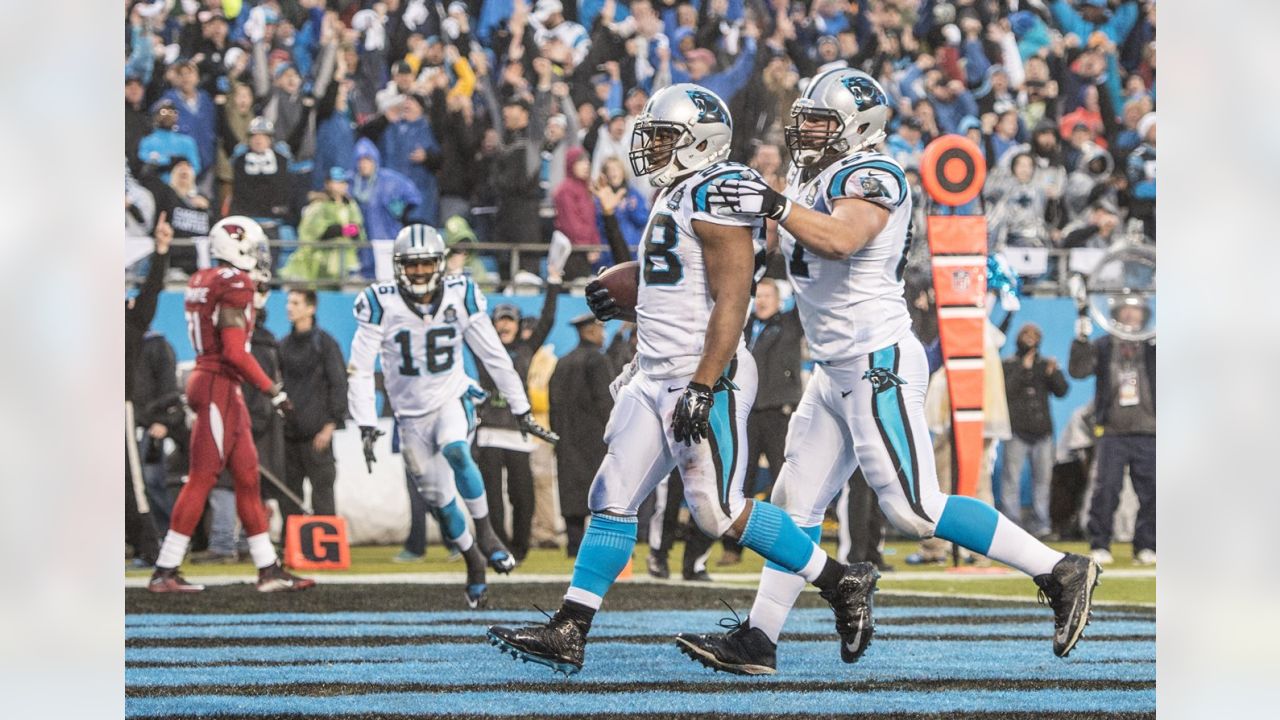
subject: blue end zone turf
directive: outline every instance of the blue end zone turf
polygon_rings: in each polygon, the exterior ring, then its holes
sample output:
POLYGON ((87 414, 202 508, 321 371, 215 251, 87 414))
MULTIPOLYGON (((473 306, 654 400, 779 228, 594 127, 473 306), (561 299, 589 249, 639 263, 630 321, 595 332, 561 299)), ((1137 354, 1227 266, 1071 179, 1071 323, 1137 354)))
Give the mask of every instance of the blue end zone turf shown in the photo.
POLYGON ((958 690, 921 692, 884 691, 866 692, 828 691, 765 691, 734 693, 701 693, 662 691, 583 693, 480 692, 465 694, 411 693, 378 693, 326 697, 306 696, 213 696, 126 698, 126 716, 143 717, 175 714, 192 715, 299 714, 311 716, 342 714, 403 714, 479 716, 478 710, 489 716, 519 716, 599 713, 603 707, 632 714, 657 713, 746 712, 755 714, 828 716, 835 707, 842 713, 864 713, 871 717, 884 717, 899 713, 1078 711, 1135 712, 1153 711, 1155 703, 1155 690, 1078 691, 1057 689, 1013 692, 958 690))
POLYGON ((1081 650, 1064 660, 1053 656, 1050 644, 1051 615, 1046 608, 1017 605, 975 608, 957 607, 887 606, 876 611, 883 643, 877 643, 857 666, 841 663, 829 609, 798 609, 789 620, 778 651, 778 675, 741 679, 707 671, 681 656, 672 639, 676 632, 717 630, 718 610, 604 611, 593 628, 583 670, 567 682, 546 669, 505 659, 486 643, 486 624, 534 622, 532 613, 506 611, 286 613, 247 615, 130 615, 126 622, 126 716, 204 716, 434 714, 493 716, 734 712, 823 717, 834 708, 883 720, 900 713, 1015 712, 1155 712, 1155 623, 1151 613, 1099 609, 1081 650), (698 692, 692 686, 717 683, 715 691, 698 692), (315 693, 311 688, 336 686, 331 692, 315 693), (297 638, 302 642, 281 644, 279 638, 297 638), (940 692, 937 682, 954 684, 940 692))

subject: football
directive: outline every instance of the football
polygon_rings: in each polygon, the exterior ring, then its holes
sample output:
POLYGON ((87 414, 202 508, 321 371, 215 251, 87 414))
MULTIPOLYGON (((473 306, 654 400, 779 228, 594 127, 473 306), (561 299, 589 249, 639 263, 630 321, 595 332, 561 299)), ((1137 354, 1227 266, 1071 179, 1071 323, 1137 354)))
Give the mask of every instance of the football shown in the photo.
POLYGON ((637 300, 639 277, 639 263, 635 261, 628 261, 610 267, 596 278, 609 292, 621 312, 617 319, 635 323, 635 308, 637 300))

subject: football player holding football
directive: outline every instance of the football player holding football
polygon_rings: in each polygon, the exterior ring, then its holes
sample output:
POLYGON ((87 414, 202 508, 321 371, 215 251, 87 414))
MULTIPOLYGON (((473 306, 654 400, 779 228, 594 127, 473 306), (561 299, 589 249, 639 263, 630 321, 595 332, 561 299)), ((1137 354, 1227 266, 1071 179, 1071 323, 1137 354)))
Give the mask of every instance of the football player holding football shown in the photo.
MULTIPOLYGON (((734 178, 709 189, 707 201, 714 213, 736 218, 768 219, 777 225, 778 247, 785 259, 815 370, 789 423, 784 464, 771 499, 816 541, 825 510, 858 466, 878 497, 880 509, 895 527, 914 538, 940 537, 1030 574, 1055 613, 1054 652, 1066 657, 1086 626, 1099 568, 1087 558, 1053 551, 982 501, 940 492, 923 406, 929 376, 923 346, 912 333, 902 278, 911 237, 912 199, 904 171, 897 162, 874 148, 883 140, 890 108, 886 93, 872 77, 855 69, 839 68, 818 75, 794 103, 785 136, 793 164, 784 194, 753 178, 734 178)), ((721 635, 679 635, 677 642, 694 659, 716 669, 745 674, 769 674, 776 669, 775 650, 783 622, 806 582, 786 567, 771 562, 764 568, 756 601, 746 622, 721 635)), ((856 642, 841 641, 841 659, 856 662, 869 644, 874 629, 868 616, 856 642)))
MULTIPOLYGON (((695 84, 676 84, 655 92, 636 121, 630 157, 635 172, 660 188, 644 235, 635 311, 638 336, 637 358, 614 385, 620 388, 603 437, 609 448, 589 490, 590 523, 576 558, 572 581, 559 610, 547 623, 520 628, 490 627, 490 642, 504 651, 568 674, 582 669, 586 636, 607 591, 631 557, 636 539, 638 506, 675 467, 681 471, 688 506, 698 527, 710 537, 728 536, 817 586, 835 611, 838 632, 852 639, 866 614, 873 568, 866 562, 849 568, 830 559, 778 506, 746 500, 742 488, 747 462, 742 442, 757 383, 756 368, 742 336, 756 274, 764 268, 764 219, 713 214, 709 194, 725 181, 763 182, 751 168, 727 161, 732 131, 729 109, 717 95, 695 84)), ((615 318, 622 309, 599 281, 587 286, 590 306, 600 320, 615 318)))

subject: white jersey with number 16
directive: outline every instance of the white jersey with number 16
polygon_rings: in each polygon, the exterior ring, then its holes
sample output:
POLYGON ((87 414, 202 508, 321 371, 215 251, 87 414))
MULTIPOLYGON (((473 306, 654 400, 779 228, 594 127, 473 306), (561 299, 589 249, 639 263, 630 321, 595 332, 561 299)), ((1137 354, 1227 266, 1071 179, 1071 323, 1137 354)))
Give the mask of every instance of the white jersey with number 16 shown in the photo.
POLYGON ((395 282, 373 283, 356 297, 353 310, 358 322, 349 364, 349 407, 357 426, 375 426, 377 418, 373 377, 375 359, 380 356, 386 390, 396 417, 419 417, 465 395, 472 382, 465 372, 462 354, 463 341, 490 370, 500 391, 508 400, 513 413, 521 414, 530 408, 523 386, 485 311, 485 297, 468 277, 457 275, 444 278, 438 306, 424 305, 408 300, 395 282))

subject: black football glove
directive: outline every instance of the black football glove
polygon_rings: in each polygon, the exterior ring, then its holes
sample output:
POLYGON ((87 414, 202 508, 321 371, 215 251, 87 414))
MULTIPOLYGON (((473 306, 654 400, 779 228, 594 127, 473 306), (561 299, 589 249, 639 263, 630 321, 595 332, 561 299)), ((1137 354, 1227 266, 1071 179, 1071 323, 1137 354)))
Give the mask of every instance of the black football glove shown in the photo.
POLYGON ((687 445, 700 443, 708 434, 709 415, 714 401, 713 390, 709 387, 698 383, 690 382, 678 400, 673 414, 672 429, 675 440, 687 445))
POLYGON ((523 438, 527 440, 528 435, 530 434, 551 444, 556 444, 560 438, 557 434, 543 427, 533 418, 532 413, 528 411, 517 416, 519 428, 523 438))
POLYGON ((707 198, 713 214, 724 216, 766 217, 782 223, 791 210, 791 201, 787 198, 759 180, 740 179, 729 179, 714 185, 708 190, 707 198))
POLYGON ((585 289, 587 304, 596 318, 602 322, 606 322, 619 316, 621 310, 616 304, 614 299, 606 288, 597 280, 592 280, 585 289))
POLYGON ((372 465, 376 462, 375 447, 376 442, 379 437, 386 434, 376 427, 362 426, 360 427, 362 442, 363 452, 369 474, 372 474, 372 465))

